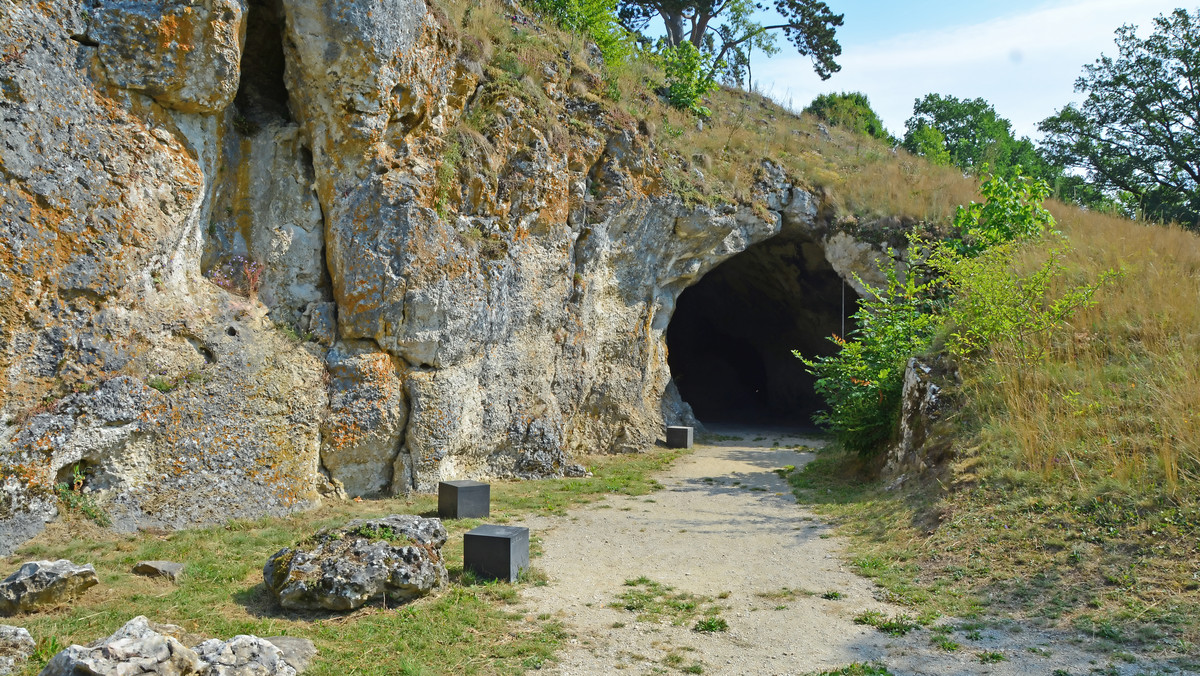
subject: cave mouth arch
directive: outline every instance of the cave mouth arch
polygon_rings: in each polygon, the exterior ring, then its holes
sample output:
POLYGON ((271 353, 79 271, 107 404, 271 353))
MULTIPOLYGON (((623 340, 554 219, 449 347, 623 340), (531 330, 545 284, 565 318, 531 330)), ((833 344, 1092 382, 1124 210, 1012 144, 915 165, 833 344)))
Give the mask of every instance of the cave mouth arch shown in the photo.
POLYGON ((796 350, 807 356, 832 354, 835 347, 828 337, 852 329, 851 316, 857 308, 858 295, 829 264, 823 246, 807 235, 785 233, 751 246, 726 260, 680 294, 666 332, 669 368, 680 394, 702 423, 812 429, 812 416, 824 405, 813 389, 814 379, 791 351, 796 350))

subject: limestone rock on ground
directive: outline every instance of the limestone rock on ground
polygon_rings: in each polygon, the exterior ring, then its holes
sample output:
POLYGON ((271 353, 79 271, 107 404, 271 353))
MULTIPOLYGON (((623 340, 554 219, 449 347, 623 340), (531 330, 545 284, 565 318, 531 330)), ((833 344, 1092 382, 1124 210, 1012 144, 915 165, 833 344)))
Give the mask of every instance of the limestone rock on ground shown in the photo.
POLYGON ((167 561, 141 561, 135 565, 132 571, 136 574, 152 577, 163 577, 175 582, 184 569, 184 564, 167 561))
POLYGON ((302 673, 308 669, 318 652, 313 642, 308 639, 286 636, 272 636, 265 639, 278 648, 284 660, 298 673, 302 673))
POLYGON ((208 667, 204 672, 205 676, 294 676, 297 672, 284 658, 282 652, 273 644, 263 638, 247 635, 238 635, 226 641, 215 639, 208 640, 196 647, 196 653, 208 667))
POLYGON ((16 669, 17 665, 27 660, 32 654, 37 644, 26 629, 8 625, 0 625, 0 675, 10 674, 16 669))
POLYGON ((77 596, 99 582, 92 564, 77 565, 65 559, 54 561, 35 561, 26 563, 17 571, 0 583, 0 614, 7 615, 33 610, 43 606, 52 605, 77 596))
POLYGON ((440 520, 408 515, 392 515, 383 518, 351 521, 343 528, 322 531, 294 547, 281 550, 269 559, 263 570, 265 584, 283 608, 291 609, 352 610, 372 601, 404 602, 426 595, 446 584, 448 577, 441 551, 448 535, 440 520))
POLYGON ((280 637, 286 648, 281 649, 269 640, 249 635, 238 635, 226 641, 211 639, 191 649, 179 642, 184 630, 175 626, 152 623, 142 615, 131 620, 108 638, 88 646, 73 645, 54 656, 42 672, 40 676, 65 676, 77 674, 132 674, 166 676, 295 676, 307 668, 316 652, 310 641, 280 637))

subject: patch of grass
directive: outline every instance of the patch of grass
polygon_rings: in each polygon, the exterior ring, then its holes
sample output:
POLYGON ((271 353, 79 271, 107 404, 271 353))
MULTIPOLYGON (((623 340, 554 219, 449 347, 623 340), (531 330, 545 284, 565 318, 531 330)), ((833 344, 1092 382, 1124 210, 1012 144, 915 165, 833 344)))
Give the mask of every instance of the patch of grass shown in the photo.
POLYGON ((952 470, 975 474, 977 482, 947 493, 947 480, 911 483, 901 490, 888 491, 872 477, 875 467, 859 456, 828 449, 788 478, 799 501, 815 508, 850 541, 849 556, 857 571, 882 585, 890 601, 958 617, 1005 614, 1078 629, 1110 641, 1154 645, 1176 652, 1169 641, 1181 639, 1195 643, 1200 634, 1200 598, 1194 592, 1188 560, 1200 551, 1200 515, 1193 506, 1137 502, 1129 492, 1114 491, 1102 496, 1079 494, 1078 490, 1054 484, 1027 484, 977 479, 981 458, 973 453, 952 470))
POLYGON ((999 663, 997 662, 1007 661, 1007 658, 1001 653, 997 651, 986 651, 978 654, 977 658, 981 663, 986 664, 999 663))
POLYGON ((894 676, 882 665, 876 664, 854 663, 838 669, 818 672, 810 672, 809 676, 894 676))
POLYGON ((728 624, 726 620, 718 616, 713 616, 700 619, 693 626, 693 631, 698 632, 705 633, 724 632, 728 630, 728 624))
POLYGON ((871 626, 883 632, 896 637, 903 636, 915 629, 919 629, 921 625, 917 620, 905 614, 901 614, 890 618, 878 611, 866 611, 853 618, 856 624, 871 626))
POLYGON ((778 590, 765 592, 760 592, 756 593, 757 597, 769 600, 782 601, 790 601, 800 597, 810 597, 815 595, 814 592, 802 589, 795 589, 787 587, 783 587, 778 590))
MULTIPOLYGON (((397 513, 423 514, 436 513, 436 496, 416 495, 406 498, 332 502, 309 513, 172 532, 115 533, 82 519, 62 519, 1 563, 9 572, 24 560, 65 558, 95 566, 102 585, 69 604, 20 619, 41 645, 39 655, 16 674, 34 676, 51 656, 70 643, 85 645, 110 634, 139 613, 155 621, 177 624, 189 632, 223 639, 242 634, 297 636, 313 640, 320 652, 309 673, 319 676, 457 673, 470 674, 516 674, 551 663, 566 635, 562 624, 552 618, 531 618, 514 610, 521 585, 537 585, 544 576, 532 571, 518 584, 478 580, 462 567, 462 534, 479 523, 477 519, 444 521, 451 538, 443 549, 452 585, 445 592, 399 607, 369 606, 344 614, 281 611, 262 584, 261 569, 268 556, 325 528, 339 528, 353 518, 369 519, 397 513), (139 560, 171 560, 186 563, 188 574, 169 587, 130 572, 139 560), (388 659, 374 659, 363 650, 376 646, 388 659)), ((530 514, 553 514, 608 494, 643 495, 658 485, 649 474, 662 469, 680 454, 652 449, 645 454, 607 457, 589 463, 593 477, 539 481, 492 481, 493 518, 515 519, 530 514)), ((538 555, 537 540, 531 542, 531 555, 538 555)))
POLYGON ((720 609, 713 603, 711 598, 677 590, 673 587, 659 583, 645 576, 624 581, 626 589, 608 606, 636 613, 639 621, 648 622, 658 622, 667 621, 676 626, 681 626, 700 616, 713 617, 720 609))
POLYGON ((830 590, 821 594, 821 598, 828 600, 839 600, 843 598, 843 594, 841 592, 834 590, 830 590))
POLYGON ((940 633, 936 633, 931 636, 931 643, 944 651, 951 652, 959 650, 961 644, 949 638, 946 634, 940 633))

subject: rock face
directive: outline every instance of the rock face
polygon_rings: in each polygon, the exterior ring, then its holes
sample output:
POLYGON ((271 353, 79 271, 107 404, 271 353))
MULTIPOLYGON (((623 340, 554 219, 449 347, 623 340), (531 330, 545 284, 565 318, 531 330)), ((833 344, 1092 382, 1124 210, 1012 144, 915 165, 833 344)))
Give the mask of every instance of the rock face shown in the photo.
POLYGON ((265 584, 285 609, 351 610, 371 601, 404 602, 423 596, 444 586, 448 579, 441 551, 448 535, 440 520, 406 515, 393 515, 379 519, 354 520, 341 529, 322 531, 303 543, 281 550, 269 559, 263 570, 265 584))
POLYGON ((70 676, 76 674, 140 674, 164 676, 294 676, 300 672, 285 660, 282 652, 269 641, 255 636, 239 635, 227 641, 214 639, 203 642, 193 650, 183 645, 178 637, 183 636, 183 630, 173 625, 159 625, 139 616, 130 621, 111 636, 88 647, 73 645, 54 656, 43 670, 40 676, 70 676))
POLYGON ((90 563, 80 566, 64 559, 56 561, 35 561, 26 563, 17 571, 0 583, 0 616, 35 610, 40 607, 54 605, 76 597, 99 582, 95 571, 90 563))
POLYGON ((26 661, 34 652, 36 644, 28 631, 23 628, 6 625, 0 625, 0 676, 13 673, 19 665, 26 661))
POLYGON ((901 402, 900 434, 897 442, 888 449, 886 463, 882 472, 883 477, 895 480, 917 476, 940 469, 953 452, 949 440, 954 437, 945 427, 946 417, 954 408, 954 397, 950 390, 960 382, 956 367, 947 356, 941 355, 934 359, 911 358, 906 367, 901 402))
POLYGON ((671 193, 663 154, 648 128, 587 90, 599 65, 586 51, 543 63, 538 77, 518 81, 480 57, 471 40, 427 0, 264 0, 0 1, 0 174, 0 500, 0 549, 33 536, 53 514, 53 486, 76 476, 118 528, 186 526, 308 509, 323 497, 434 490, 441 479, 578 475, 577 452, 641 452, 661 436, 664 424, 695 422, 672 382, 663 337, 681 292, 729 257, 782 232, 804 231, 843 278, 874 265, 876 247, 837 238, 817 198, 770 161, 755 168, 755 181, 736 202, 697 205, 671 193))

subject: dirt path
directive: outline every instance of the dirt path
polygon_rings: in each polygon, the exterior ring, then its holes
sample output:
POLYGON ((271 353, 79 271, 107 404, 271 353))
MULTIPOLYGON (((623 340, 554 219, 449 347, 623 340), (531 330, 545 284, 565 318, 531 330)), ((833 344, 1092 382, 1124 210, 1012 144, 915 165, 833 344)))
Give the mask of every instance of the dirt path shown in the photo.
POLYGON ((895 674, 1062 674, 1083 674, 1104 668, 1106 673, 1147 673, 1148 662, 1127 663, 1087 652, 1088 638, 1021 627, 956 630, 947 636, 962 646, 951 653, 931 644, 932 632, 924 628, 897 639, 852 621, 862 611, 875 610, 891 615, 913 611, 878 601, 875 584, 850 572, 842 557, 843 543, 814 515, 796 504, 785 482, 771 470, 808 462, 812 456, 786 447, 816 443, 796 436, 770 434, 753 441, 754 433, 741 433, 742 440, 702 444, 659 478, 664 489, 644 497, 614 496, 561 517, 531 519, 526 523, 543 542, 544 554, 534 562, 551 580, 547 586, 527 588, 522 594, 529 613, 560 617, 573 637, 547 673, 576 676, 617 673, 798 674, 878 660, 895 674), (638 620, 638 613, 611 606, 623 593, 645 593, 651 586, 624 584, 640 577, 674 588, 667 596, 688 593, 699 596, 697 610, 668 610, 655 619, 638 620), (700 612, 714 604, 729 627, 725 632, 703 633, 692 630, 700 612), (1005 661, 983 663, 980 655, 997 652, 1005 661), (841 598, 822 598, 831 591, 841 598))

